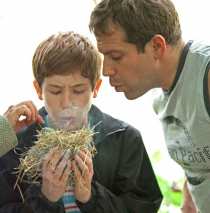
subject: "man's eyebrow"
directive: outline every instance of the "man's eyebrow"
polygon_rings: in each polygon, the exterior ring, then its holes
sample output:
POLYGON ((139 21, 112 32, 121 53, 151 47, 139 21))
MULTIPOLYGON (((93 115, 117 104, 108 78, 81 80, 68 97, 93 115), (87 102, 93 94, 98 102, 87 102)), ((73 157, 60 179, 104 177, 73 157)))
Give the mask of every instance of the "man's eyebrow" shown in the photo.
POLYGON ((121 50, 107 50, 109 51, 105 51, 104 50, 103 55, 109 55, 115 53, 121 53, 121 50))

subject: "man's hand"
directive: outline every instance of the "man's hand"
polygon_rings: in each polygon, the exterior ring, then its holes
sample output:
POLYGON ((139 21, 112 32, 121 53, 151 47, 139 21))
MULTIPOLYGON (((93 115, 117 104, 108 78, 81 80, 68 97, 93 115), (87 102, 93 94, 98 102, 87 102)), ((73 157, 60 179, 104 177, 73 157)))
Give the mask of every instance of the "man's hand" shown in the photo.
POLYGON ((23 128, 30 125, 35 122, 39 123, 43 123, 43 120, 41 116, 39 115, 37 110, 35 106, 32 101, 24 101, 26 102, 22 102, 16 105, 10 106, 6 112, 4 113, 4 117, 8 120, 10 124, 13 128, 16 133, 22 129, 23 128))
POLYGON ((183 200, 184 198, 183 204, 181 210, 182 213, 197 213, 196 207, 192 199, 191 195, 187 186, 187 182, 185 181, 183 189, 183 200))
POLYGON ((88 151, 84 152, 85 151, 79 151, 78 154, 75 155, 75 158, 72 164, 72 166, 75 176, 75 195, 76 199, 82 203, 85 203, 89 201, 91 197, 91 185, 93 174, 93 165, 91 155, 88 151))

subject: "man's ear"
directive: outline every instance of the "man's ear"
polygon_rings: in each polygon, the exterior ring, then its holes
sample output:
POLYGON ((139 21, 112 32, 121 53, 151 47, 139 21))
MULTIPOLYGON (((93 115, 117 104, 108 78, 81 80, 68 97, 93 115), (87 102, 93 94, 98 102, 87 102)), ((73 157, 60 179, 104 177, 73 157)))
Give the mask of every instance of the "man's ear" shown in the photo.
POLYGON ((43 100, 42 95, 42 89, 39 84, 35 79, 33 82, 33 84, 39 99, 42 100, 43 100))
POLYGON ((102 82, 102 79, 99 79, 96 83, 95 87, 93 91, 93 97, 96 98, 102 82))
POLYGON ((156 36, 155 34, 151 40, 152 47, 154 55, 155 60, 156 59, 160 59, 164 54, 166 49, 166 41, 164 37, 162 35, 156 34, 156 36))

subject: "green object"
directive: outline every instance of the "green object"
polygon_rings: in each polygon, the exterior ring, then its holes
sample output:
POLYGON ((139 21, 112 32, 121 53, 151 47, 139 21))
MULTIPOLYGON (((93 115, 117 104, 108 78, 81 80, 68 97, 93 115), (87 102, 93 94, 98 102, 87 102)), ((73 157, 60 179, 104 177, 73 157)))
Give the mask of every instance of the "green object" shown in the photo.
POLYGON ((183 196, 181 191, 174 191, 170 183, 161 177, 159 176, 158 175, 157 179, 163 195, 163 203, 162 205, 166 207, 169 206, 180 207, 182 203, 183 196))
POLYGON ((10 125, 6 118, 5 118, 2 116, 0 116, 0 157, 5 154, 10 150, 16 146, 17 144, 17 139, 16 134, 13 129, 10 125))

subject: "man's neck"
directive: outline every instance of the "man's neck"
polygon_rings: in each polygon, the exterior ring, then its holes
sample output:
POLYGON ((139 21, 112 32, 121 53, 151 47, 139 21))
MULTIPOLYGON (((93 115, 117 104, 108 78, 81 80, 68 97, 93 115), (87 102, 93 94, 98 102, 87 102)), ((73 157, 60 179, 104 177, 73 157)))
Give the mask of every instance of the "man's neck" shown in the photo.
POLYGON ((168 45, 163 63, 162 89, 165 91, 170 91, 171 88, 174 82, 178 68, 180 60, 183 50, 185 46, 185 43, 182 39, 176 46, 172 46, 168 45))

